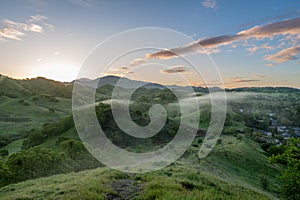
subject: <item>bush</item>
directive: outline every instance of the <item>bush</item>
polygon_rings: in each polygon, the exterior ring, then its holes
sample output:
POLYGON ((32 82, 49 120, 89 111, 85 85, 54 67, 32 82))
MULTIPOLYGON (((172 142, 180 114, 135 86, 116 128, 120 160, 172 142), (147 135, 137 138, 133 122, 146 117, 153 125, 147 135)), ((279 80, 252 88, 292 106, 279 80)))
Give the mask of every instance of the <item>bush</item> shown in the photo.
POLYGON ((299 174, 300 168, 300 138, 294 139, 296 138, 292 138, 290 139, 289 139, 286 145, 282 154, 276 155, 272 155, 271 160, 272 162, 279 163, 285 165, 285 169, 280 178, 283 184, 281 191, 283 195, 286 199, 300 199, 300 172, 299 174))
POLYGON ((0 150, 0 155, 3 157, 10 155, 9 154, 8 150, 4 149, 0 150))
POLYGON ((262 175, 259 176, 261 185, 263 189, 267 190, 269 187, 269 180, 267 176, 262 174, 262 175))
POLYGON ((5 162, 1 161, 0 162, 0 187, 4 186, 10 183, 11 181, 11 173, 8 167, 5 162))
POLYGON ((52 175, 60 173, 65 173, 70 171, 64 164, 66 159, 66 155, 59 151, 49 150, 38 146, 25 150, 23 150, 17 153, 12 155, 8 158, 7 163, 8 168, 11 172, 12 177, 11 178, 11 182, 17 182, 39 177, 52 175))
POLYGON ((27 149, 33 147, 42 143, 46 140, 45 139, 42 134, 38 131, 37 131, 34 130, 30 132, 27 139, 23 141, 22 146, 23 149, 27 149))
POLYGON ((238 134, 237 136, 237 140, 242 140, 243 136, 242 134, 238 134))

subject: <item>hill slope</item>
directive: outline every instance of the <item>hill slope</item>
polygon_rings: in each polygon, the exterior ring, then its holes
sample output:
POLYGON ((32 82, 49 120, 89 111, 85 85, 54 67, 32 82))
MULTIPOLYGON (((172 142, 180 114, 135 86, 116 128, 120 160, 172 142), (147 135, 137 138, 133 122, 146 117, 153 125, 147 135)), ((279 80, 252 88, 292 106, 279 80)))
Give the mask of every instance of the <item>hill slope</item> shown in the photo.
POLYGON ((150 199, 170 199, 168 200, 196 199, 274 199, 274 197, 270 197, 236 184, 227 182, 220 179, 205 172, 201 172, 178 165, 175 165, 166 169, 156 172, 144 174, 137 174, 135 175, 123 173, 105 168, 101 168, 75 173, 54 176, 46 178, 41 178, 7 186, 0 189, 0 198, 3 199, 90 199, 150 199))

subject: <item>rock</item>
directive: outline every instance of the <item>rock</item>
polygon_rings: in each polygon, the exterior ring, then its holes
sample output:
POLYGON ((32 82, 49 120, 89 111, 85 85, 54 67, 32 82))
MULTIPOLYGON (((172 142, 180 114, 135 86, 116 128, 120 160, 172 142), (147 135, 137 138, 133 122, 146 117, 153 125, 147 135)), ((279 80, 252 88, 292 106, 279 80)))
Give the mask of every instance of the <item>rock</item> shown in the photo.
POLYGON ((110 194, 106 195, 105 200, 128 200, 132 199, 140 193, 143 189, 143 184, 141 184, 136 181, 131 180, 127 179, 123 179, 121 180, 117 180, 112 182, 111 185, 112 189, 117 193, 115 194, 110 194))

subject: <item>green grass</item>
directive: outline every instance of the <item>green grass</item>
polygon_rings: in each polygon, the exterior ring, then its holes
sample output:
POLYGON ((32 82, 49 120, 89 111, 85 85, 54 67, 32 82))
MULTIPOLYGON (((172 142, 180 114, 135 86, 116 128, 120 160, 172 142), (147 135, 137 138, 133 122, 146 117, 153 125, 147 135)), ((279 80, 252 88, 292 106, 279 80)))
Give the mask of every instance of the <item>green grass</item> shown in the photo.
POLYGON ((12 122, 0 121, 0 132, 1 136, 17 135, 29 130, 32 128, 40 128, 44 123, 49 122, 54 122, 71 113, 71 99, 66 99, 58 98, 59 102, 50 102, 45 100, 40 102, 40 101, 36 102, 29 99, 23 99, 30 104, 28 105, 24 105, 20 103, 20 99, 11 98, 4 96, 0 98, 0 113, 5 113, 4 117, 10 119, 14 118, 19 119, 29 119, 25 122, 12 122), (49 108, 54 108, 55 112, 49 111, 49 108))
POLYGON ((183 169, 179 166, 172 166, 167 169, 145 174, 132 175, 105 168, 101 168, 74 173, 60 175, 28 181, 16 184, 9 185, 0 189, 0 198, 3 199, 104 199, 107 194, 117 194, 111 186, 111 182, 117 180, 132 180, 143 186, 143 190, 135 199, 168 199, 172 200, 177 199, 179 200, 184 199, 244 199, 270 199, 269 197, 244 187, 221 180, 206 173, 187 169, 183 169))
MULTIPOLYGON (((117 194, 110 185, 113 180, 128 179, 133 180, 138 184, 143 185, 143 191, 135 199, 236 199, 275 199, 280 186, 275 177, 280 175, 281 170, 279 166, 270 164, 268 158, 264 153, 259 144, 243 136, 239 138, 231 135, 222 135, 220 142, 206 158, 199 160, 197 154, 199 149, 198 138, 193 142, 193 146, 177 161, 169 167, 159 171, 150 173, 133 175, 119 172, 105 168, 101 168, 74 173, 53 176, 9 185, 0 189, 0 199, 104 199, 107 194, 117 194), (260 180, 261 175, 268 177, 269 185, 267 189, 263 189, 260 180)), ((12 83, 6 79, 4 83, 10 87, 3 87, 3 80, 0 84, 0 90, 10 95, 0 95, 0 117, 29 119, 29 122, 8 122, 0 121, 0 136, 6 136, 19 135, 33 128, 41 128, 42 124, 58 121, 71 112, 71 99, 55 97, 58 101, 54 101, 45 94, 28 95, 28 89, 42 90, 38 87, 25 84, 12 83), (53 108, 56 112, 51 112, 48 108, 53 108)), ((232 119, 225 129, 230 133, 235 133, 234 130, 245 130, 244 122, 240 120, 239 103, 235 112, 229 107, 228 116, 232 119)), ((79 139, 74 127, 59 135, 50 137, 41 145, 47 148, 56 148, 55 142, 60 137, 79 139)), ((207 129, 209 120, 209 108, 205 107, 201 109, 201 119, 200 128, 207 129)), ((23 139, 19 139, 0 149, 8 149, 10 154, 17 152, 21 147, 23 139)), ((272 101, 275 108, 283 95, 269 95, 260 101, 268 102, 267 98, 276 97, 278 101, 272 101)), ((176 114, 176 107, 169 107, 174 120, 180 119, 176 114)), ((260 115, 267 112, 265 110, 255 107, 248 108, 255 109, 260 115)), ((51 83, 50 93, 55 94, 55 84, 51 83)), ((191 112, 187 117, 193 116, 199 119, 195 112, 191 112)), ((97 98, 107 98, 101 94, 97 94, 97 98)), ((40 82, 45 80, 37 80, 40 82)))
POLYGON ((0 136, 13 138, 15 140, 25 132, 33 128, 40 128, 44 123, 58 121, 63 117, 71 113, 71 95, 72 87, 59 82, 54 81, 43 78, 20 80, 15 80, 4 76, 0 76, 0 136), (55 113, 48 109, 54 109, 55 113))
POLYGON ((9 155, 13 154, 17 152, 21 149, 22 145, 22 142, 26 139, 19 139, 21 140, 17 140, 12 142, 4 147, 1 147, 0 149, 7 149, 9 151, 9 155))
MULTIPOLYGON (((255 142, 244 137, 238 139, 235 137, 225 135, 221 137, 221 143, 217 145, 211 153, 204 159, 199 160, 196 155, 199 148, 194 146, 177 161, 167 168, 154 172, 142 174, 127 174, 106 168, 101 168, 74 173, 53 176, 9 185, 0 189, 0 199, 76 199, 80 198, 85 199, 104 199, 106 194, 117 194, 111 187, 111 182, 120 179, 128 179, 136 181, 137 184, 142 184, 144 189, 135 199, 224 199, 276 199, 276 190, 278 187, 275 177, 279 174, 281 169, 276 165, 271 165, 258 144, 255 142), (267 190, 263 189, 260 183, 259 176, 264 173, 268 178, 270 183, 267 190)), ((41 145, 45 146, 52 146, 56 138, 41 145)), ((63 134, 66 136, 72 137, 72 129, 63 134)))
POLYGON ((59 135, 55 136, 53 136, 48 139, 43 143, 40 145, 42 146, 46 148, 52 149, 57 147, 55 147, 56 145, 56 141, 61 137, 65 137, 67 138, 79 140, 79 137, 76 131, 75 127, 72 128, 65 132, 59 135))
POLYGON ((237 139, 236 137, 223 135, 221 138, 221 144, 217 145, 207 158, 200 160, 200 168, 208 172, 224 179, 228 181, 233 182, 238 184, 264 193, 267 192, 271 192, 276 193, 279 187, 279 183, 277 182, 276 177, 280 175, 281 169, 278 165, 270 164, 268 157, 264 153, 259 144, 243 136, 242 139, 237 139), (268 191, 263 190, 261 185, 260 178, 261 175, 266 175, 270 181, 268 191))

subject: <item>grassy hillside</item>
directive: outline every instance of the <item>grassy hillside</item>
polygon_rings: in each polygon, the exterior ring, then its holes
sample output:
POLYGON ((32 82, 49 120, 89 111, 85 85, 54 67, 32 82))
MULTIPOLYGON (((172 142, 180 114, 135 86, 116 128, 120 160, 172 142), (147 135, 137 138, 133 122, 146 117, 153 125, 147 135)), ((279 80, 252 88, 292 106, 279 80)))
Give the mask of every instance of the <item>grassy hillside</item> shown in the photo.
POLYGON ((20 147, 21 142, 29 130, 34 129, 39 129, 43 124, 58 121, 71 113, 71 86, 58 82, 42 78, 19 80, 12 79, 4 76, 0 76, 0 149, 8 149, 10 154, 16 152, 20 147), (8 147, 3 147, 9 145, 8 147))
POLYGON ((101 168, 74 173, 59 175, 27 181, 21 183, 8 185, 0 189, 0 199, 76 199, 80 198, 87 199, 127 199, 125 197, 139 199, 246 199, 275 199, 274 193, 270 193, 278 186, 274 178, 279 172, 279 168, 275 165, 268 164, 268 159, 261 151, 258 145, 254 142, 243 138, 239 140, 231 136, 224 136, 222 141, 208 157, 200 161, 196 158, 195 153, 199 148, 194 147, 187 152, 182 158, 167 168, 155 172, 143 174, 128 174, 105 168, 101 168), (270 179, 270 188, 267 190, 262 189, 259 178, 260 174, 266 174, 270 179))
MULTIPOLYGON (((271 143, 283 133, 273 131, 278 126, 296 126, 300 111, 299 98, 299 93, 272 94, 241 92, 235 92, 227 93, 228 106, 225 124, 222 135, 212 152, 204 159, 199 160, 197 155, 203 140, 204 131, 209 125, 211 114, 208 95, 199 95, 200 109, 200 121, 199 126, 201 133, 195 139, 192 145, 180 159, 167 168, 156 172, 143 174, 126 174, 105 168, 101 168, 75 173, 70 172, 94 168, 101 165, 88 154, 80 141, 74 125, 71 113, 70 85, 41 78, 25 80, 15 80, 0 76, 0 139, 2 146, 0 150, 8 150, 10 155, 1 156, 0 176, 6 173, 12 176, 5 176, 6 183, 1 185, 10 184, 0 189, 0 199, 77 199, 81 197, 85 199, 231 199, 275 199, 281 186, 276 177, 280 175, 283 167, 269 163, 267 148, 269 144, 274 146, 280 142, 284 143, 284 139, 271 143), (55 153, 60 154, 59 165, 55 170, 56 164, 50 167, 51 172, 38 175, 43 167, 48 170, 53 158, 55 161, 55 153), (31 180, 27 179, 67 172, 66 174, 31 180), (39 158, 45 158, 46 166, 40 166, 39 158), (30 154, 42 156, 36 159, 30 154), (11 184, 24 180, 29 180, 21 183, 11 184), (271 136, 264 133, 272 131, 271 136), (20 160, 26 163, 18 164, 20 160), (24 150, 19 151, 23 145, 24 150), (44 153, 50 156, 45 157, 44 153)), ((96 113, 99 121, 108 138, 119 147, 136 152, 143 152, 157 149, 169 142, 176 133, 180 119, 191 116, 198 121, 198 113, 191 111, 187 116, 181 116, 178 107, 178 103, 170 95, 170 91, 153 88, 141 88, 132 96, 130 108, 131 117, 137 124, 145 125, 149 122, 148 111, 152 104, 161 103, 165 105, 169 117, 165 126, 160 133, 151 138, 141 139, 130 137, 117 127, 113 119, 109 104, 100 104, 96 106, 96 113)), ((97 89, 96 101, 103 101, 110 98, 113 86, 105 85, 97 89)), ((289 127, 289 134, 296 134, 294 127, 289 127)))

